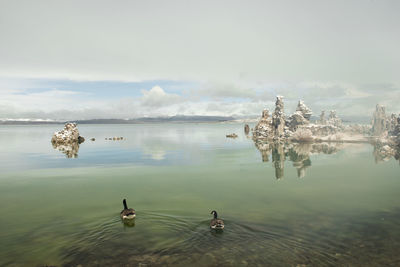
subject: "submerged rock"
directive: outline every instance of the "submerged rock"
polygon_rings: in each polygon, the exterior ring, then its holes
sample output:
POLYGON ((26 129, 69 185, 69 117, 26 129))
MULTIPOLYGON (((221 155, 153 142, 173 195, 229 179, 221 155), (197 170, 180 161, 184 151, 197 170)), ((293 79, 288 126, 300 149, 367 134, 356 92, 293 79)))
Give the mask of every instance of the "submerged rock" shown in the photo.
POLYGON ((123 137, 111 137, 113 138, 109 137, 111 138, 105 138, 105 140, 109 140, 118 141, 123 140, 123 137))
POLYGON ((233 133, 231 134, 227 134, 226 137, 229 138, 236 138, 239 136, 237 134, 233 133))

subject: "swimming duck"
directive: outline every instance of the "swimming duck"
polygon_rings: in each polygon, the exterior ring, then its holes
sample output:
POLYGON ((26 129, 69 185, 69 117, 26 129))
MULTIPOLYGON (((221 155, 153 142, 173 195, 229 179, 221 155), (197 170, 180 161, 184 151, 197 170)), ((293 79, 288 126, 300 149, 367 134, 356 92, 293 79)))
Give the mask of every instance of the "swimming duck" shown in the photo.
POLYGON ((223 220, 219 219, 218 218, 217 212, 214 210, 209 214, 213 214, 214 216, 214 217, 210 222, 210 228, 213 229, 217 229, 221 230, 224 229, 224 224, 223 220))
POLYGON ((135 210, 131 208, 128 208, 127 206, 126 199, 123 199, 123 202, 124 208, 121 212, 120 215, 121 219, 129 219, 127 220, 131 219, 134 219, 136 217, 135 210))

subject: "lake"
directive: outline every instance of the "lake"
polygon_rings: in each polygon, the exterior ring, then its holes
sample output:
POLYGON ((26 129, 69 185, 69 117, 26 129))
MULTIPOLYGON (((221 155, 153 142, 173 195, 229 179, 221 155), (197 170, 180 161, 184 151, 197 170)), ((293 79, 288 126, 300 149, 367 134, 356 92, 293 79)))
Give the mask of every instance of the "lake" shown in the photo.
POLYGON ((90 125, 78 125, 80 134, 86 138, 85 142, 74 148, 53 147, 50 140, 53 133, 61 129, 63 125, 0 126, 0 266, 123 266, 326 266, 341 265, 376 266, 400 266, 400 163, 393 159, 377 163, 372 145, 366 144, 326 144, 285 146, 276 144, 255 143, 243 133, 243 123, 177 123, 173 124, 90 125), (124 197, 138 215, 133 224, 124 224, 119 217, 124 197), (214 209, 226 223, 223 233, 212 231, 208 226, 214 209), (226 138, 225 135, 234 132, 240 136, 235 139, 226 138), (122 140, 104 140, 110 137, 123 137, 122 140))

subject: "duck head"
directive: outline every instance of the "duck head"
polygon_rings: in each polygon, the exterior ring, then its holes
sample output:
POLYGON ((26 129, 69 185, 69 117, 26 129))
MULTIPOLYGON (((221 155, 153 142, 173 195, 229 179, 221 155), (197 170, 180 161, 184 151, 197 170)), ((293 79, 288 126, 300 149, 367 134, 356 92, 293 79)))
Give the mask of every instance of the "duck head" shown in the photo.
POLYGON ((210 215, 211 214, 215 215, 214 216, 214 219, 217 219, 217 213, 215 210, 211 211, 210 215))

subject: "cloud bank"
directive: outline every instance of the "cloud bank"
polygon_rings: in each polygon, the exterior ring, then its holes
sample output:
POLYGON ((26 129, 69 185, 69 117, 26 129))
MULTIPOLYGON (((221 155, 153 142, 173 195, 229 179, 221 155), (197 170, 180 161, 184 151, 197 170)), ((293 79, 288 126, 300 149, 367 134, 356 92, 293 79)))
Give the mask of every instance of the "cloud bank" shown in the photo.
POLYGON ((317 112, 323 109, 334 109, 347 114, 369 114, 377 103, 387 105, 389 111, 398 112, 400 89, 400 33, 400 2, 395 0, 372 1, 356 0, 321 1, 317 0, 293 1, 189 1, 101 1, 0 0, 0 118, 84 119, 99 118, 124 118, 179 114, 247 116, 257 114, 265 107, 272 108, 275 94, 285 95, 288 113, 293 110, 298 99, 302 99, 317 112))
MULTIPOLYGON (((41 119, 64 120, 111 118, 125 119, 129 118, 186 115, 205 115, 243 117, 254 117, 259 116, 264 108, 273 109, 276 95, 283 95, 285 99, 285 110, 287 114, 294 112, 298 100, 303 99, 316 115, 322 110, 337 110, 339 115, 360 116, 369 117, 372 113, 376 103, 386 105, 388 112, 400 112, 398 104, 400 100, 399 89, 389 84, 379 84, 367 86, 362 89, 350 84, 312 82, 293 84, 267 84, 256 87, 242 87, 229 84, 216 83, 214 87, 212 83, 199 84, 193 87, 173 83, 165 84, 164 88, 159 85, 155 84, 148 89, 137 89, 141 93, 126 96, 125 90, 129 91, 129 87, 136 87, 135 83, 122 85, 128 88, 121 92, 111 88, 120 86, 118 82, 108 84, 109 90, 82 90, 78 88, 88 88, 87 82, 56 88, 43 87, 40 81, 35 81, 26 89, 0 90, 0 119, 41 119)), ((23 85, 30 84, 23 81, 23 85)), ((61 82, 52 82, 56 84, 61 82)))

